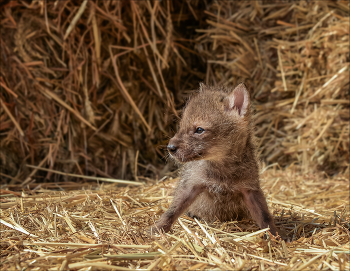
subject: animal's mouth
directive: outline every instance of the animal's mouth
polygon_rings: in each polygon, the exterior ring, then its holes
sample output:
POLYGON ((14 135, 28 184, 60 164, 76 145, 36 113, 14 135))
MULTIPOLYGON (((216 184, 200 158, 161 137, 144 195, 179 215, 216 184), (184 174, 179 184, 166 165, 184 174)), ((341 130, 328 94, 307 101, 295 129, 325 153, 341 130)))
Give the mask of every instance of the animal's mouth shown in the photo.
POLYGON ((192 161, 202 160, 203 158, 203 152, 198 152, 187 154, 182 153, 181 150, 179 150, 175 153, 170 153, 171 156, 179 162, 182 163, 184 163, 192 161))

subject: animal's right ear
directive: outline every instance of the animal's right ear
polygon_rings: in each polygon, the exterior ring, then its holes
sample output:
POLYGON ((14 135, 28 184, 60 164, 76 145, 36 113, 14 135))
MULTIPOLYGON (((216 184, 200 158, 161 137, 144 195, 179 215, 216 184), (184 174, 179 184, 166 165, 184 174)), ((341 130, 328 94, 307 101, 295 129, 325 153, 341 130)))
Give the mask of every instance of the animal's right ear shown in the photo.
POLYGON ((244 83, 240 83, 223 101, 224 102, 225 110, 228 111, 237 110, 239 115, 242 117, 246 115, 248 113, 250 104, 250 100, 249 93, 244 83))

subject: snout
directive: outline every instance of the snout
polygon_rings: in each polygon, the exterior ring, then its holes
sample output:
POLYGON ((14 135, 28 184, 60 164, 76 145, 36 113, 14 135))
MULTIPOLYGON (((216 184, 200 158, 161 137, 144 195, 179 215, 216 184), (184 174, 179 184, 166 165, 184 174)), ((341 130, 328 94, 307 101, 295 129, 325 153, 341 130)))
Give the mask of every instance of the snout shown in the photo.
POLYGON ((171 138, 167 146, 167 149, 172 158, 181 163, 189 162, 190 161, 202 159, 202 153, 200 150, 196 150, 195 146, 191 146, 188 141, 187 142, 186 138, 175 136, 171 138))
POLYGON ((177 148, 175 145, 171 144, 170 143, 167 147, 168 151, 173 154, 176 152, 177 148))
POLYGON ((167 150, 170 152, 168 153, 175 154, 178 149, 178 147, 177 140, 176 140, 173 138, 171 138, 167 146, 167 150))

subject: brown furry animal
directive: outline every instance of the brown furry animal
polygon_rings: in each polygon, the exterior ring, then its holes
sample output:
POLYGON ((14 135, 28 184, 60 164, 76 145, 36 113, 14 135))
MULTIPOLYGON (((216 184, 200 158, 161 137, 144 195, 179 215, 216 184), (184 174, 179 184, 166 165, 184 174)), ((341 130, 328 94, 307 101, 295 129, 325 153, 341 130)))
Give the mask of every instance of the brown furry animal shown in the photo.
POLYGON ((272 217, 268 210, 267 204, 259 183, 259 169, 252 137, 253 130, 251 118, 249 93, 242 82, 233 90, 220 87, 211 87, 201 84, 199 93, 191 98, 184 110, 179 130, 169 143, 167 147, 172 157, 180 163, 184 163, 181 173, 181 179, 176 190, 175 195, 170 207, 160 218, 152 229, 154 231, 169 231, 172 225, 180 215, 186 211, 189 216, 211 221, 218 219, 222 221, 236 220, 251 216, 261 228, 270 227, 270 232, 276 236, 276 228, 272 217))

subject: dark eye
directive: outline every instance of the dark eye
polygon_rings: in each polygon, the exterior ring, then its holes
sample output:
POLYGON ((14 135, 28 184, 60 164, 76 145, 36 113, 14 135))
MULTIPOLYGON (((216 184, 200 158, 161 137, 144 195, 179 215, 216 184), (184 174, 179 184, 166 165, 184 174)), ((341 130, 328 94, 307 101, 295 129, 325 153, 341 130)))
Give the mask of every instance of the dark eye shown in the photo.
POLYGON ((203 128, 199 127, 198 127, 195 132, 197 134, 202 134, 205 130, 203 128))

